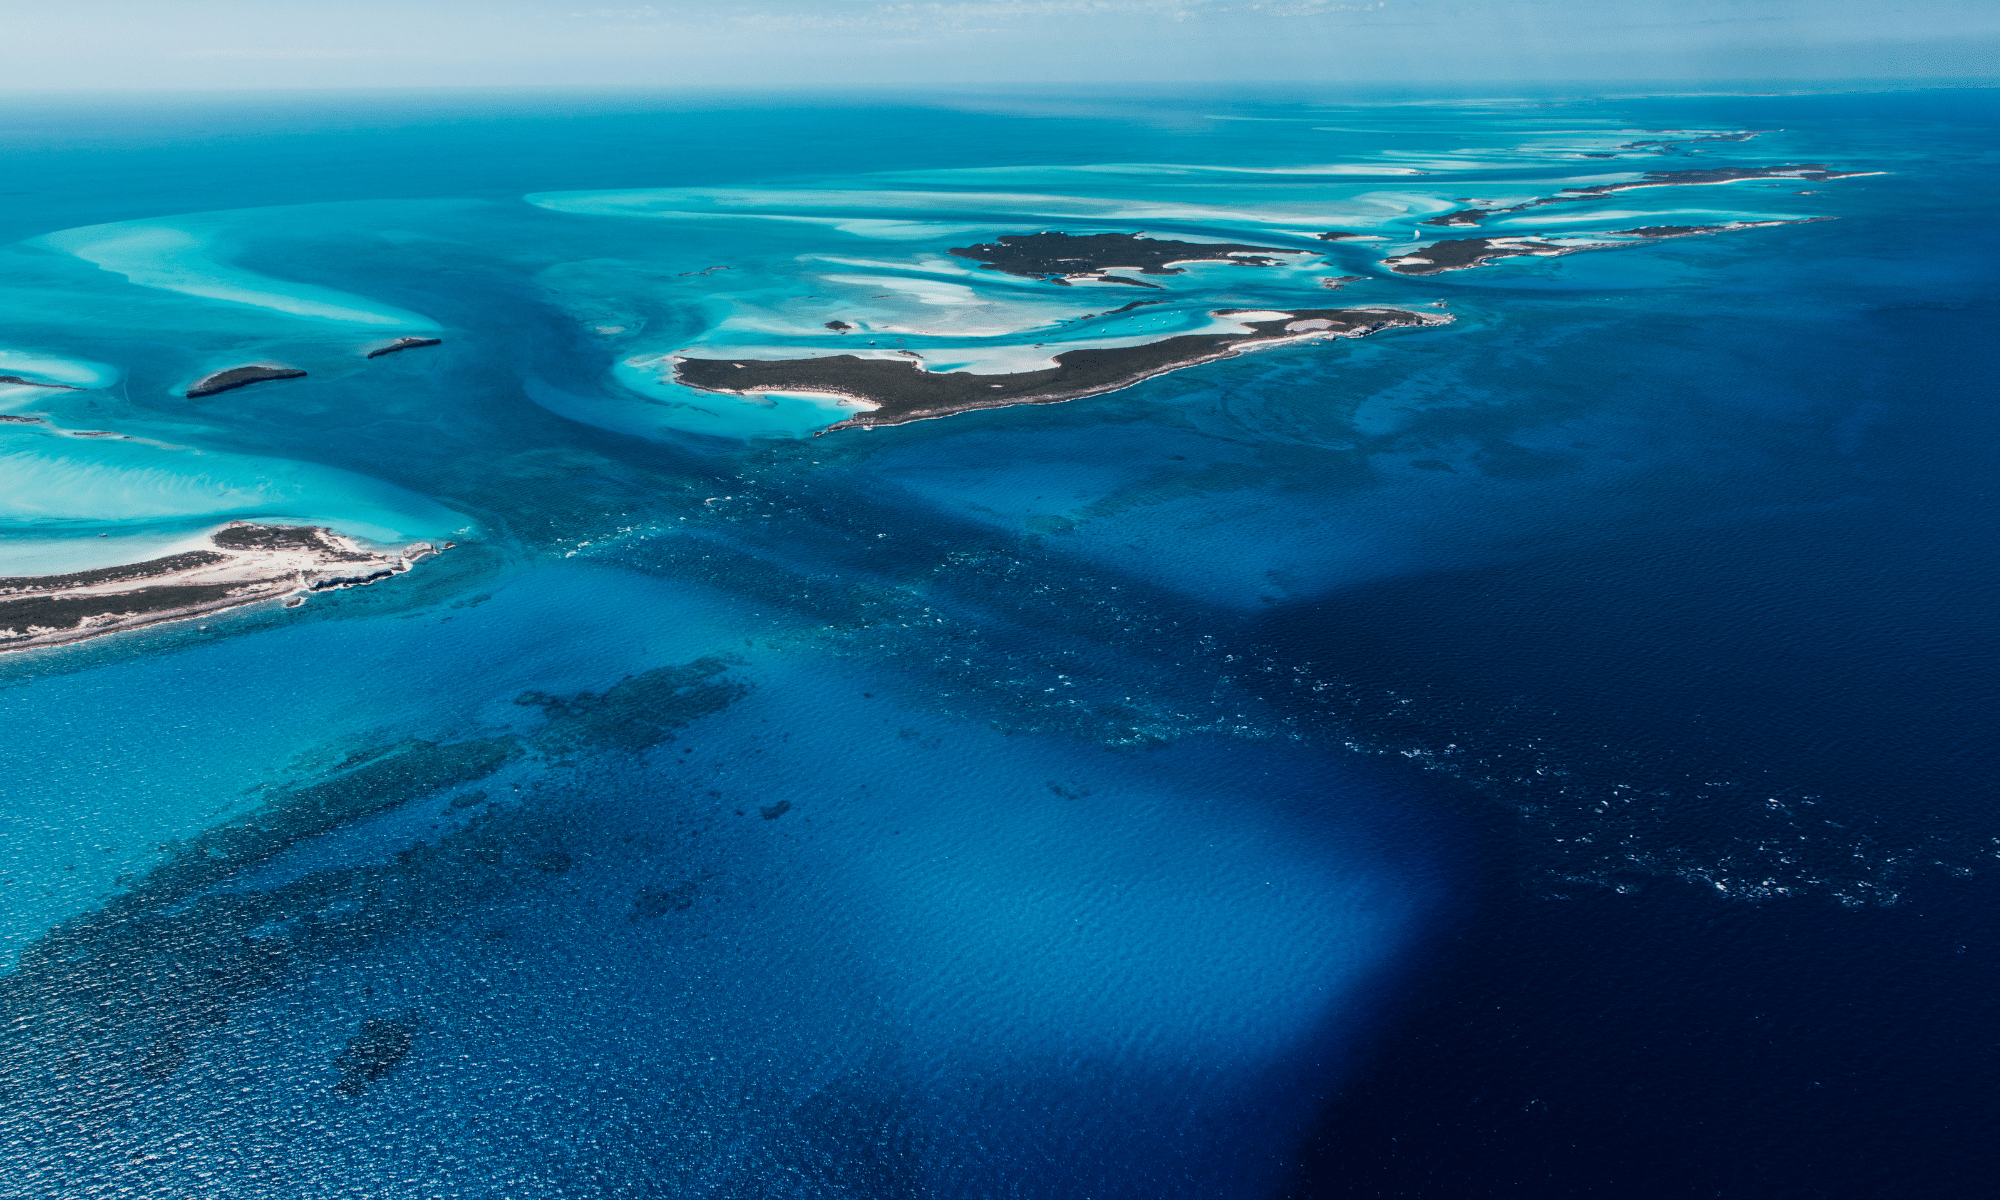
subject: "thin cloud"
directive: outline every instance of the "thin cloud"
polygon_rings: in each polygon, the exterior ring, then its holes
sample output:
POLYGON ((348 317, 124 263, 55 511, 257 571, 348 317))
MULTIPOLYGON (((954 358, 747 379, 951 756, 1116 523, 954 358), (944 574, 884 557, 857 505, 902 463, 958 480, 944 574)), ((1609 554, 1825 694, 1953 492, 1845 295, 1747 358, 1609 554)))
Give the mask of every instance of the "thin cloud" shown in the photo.
POLYGON ((772 32, 836 30, 927 33, 1003 32, 1008 27, 994 22, 1029 22, 1106 18, 1177 22, 1231 15, 1249 15, 1288 19, 1380 12, 1389 6, 1384 2, 1348 3, 1343 0, 961 0, 955 3, 907 3, 829 11, 822 8, 770 8, 717 12, 711 5, 648 5, 575 11, 569 16, 584 22, 653 30, 734 29, 772 32))

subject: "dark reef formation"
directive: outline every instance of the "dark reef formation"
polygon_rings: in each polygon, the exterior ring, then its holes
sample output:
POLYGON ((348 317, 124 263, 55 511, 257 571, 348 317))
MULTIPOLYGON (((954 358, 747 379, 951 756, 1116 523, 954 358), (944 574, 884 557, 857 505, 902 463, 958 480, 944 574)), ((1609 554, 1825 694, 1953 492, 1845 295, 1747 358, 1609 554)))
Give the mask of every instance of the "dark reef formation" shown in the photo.
POLYGON ((334 1062, 342 1077, 335 1087, 335 1091, 345 1096, 359 1096, 371 1084, 383 1078, 406 1058, 414 1044, 417 1028, 413 1018, 377 1018, 366 1021, 334 1062))
POLYGON ((269 380, 303 377, 307 373, 301 369, 258 364, 252 364, 215 372, 201 379, 188 389, 185 395, 190 398, 203 397, 269 380))
MULTIPOLYGON (((24 947, 17 967, 0 980, 0 1090, 32 1111, 101 1131, 112 1161, 127 1166, 155 1148, 142 1128, 103 1119, 105 1097, 116 1097, 121 1111, 186 1102, 189 1065, 216 1051, 239 1055, 246 1031, 239 1015, 283 986, 303 962, 335 961, 378 950, 416 930, 448 927, 491 899, 533 888, 565 853, 579 815, 565 792, 531 790, 463 825, 380 861, 330 865, 294 880, 239 890, 218 886, 302 843, 413 802, 450 797, 557 739, 577 753, 650 748, 744 695, 748 685, 726 677, 733 660, 702 659, 649 672, 607 690, 593 707, 574 696, 540 732, 441 744, 412 738, 360 748, 309 778, 273 780, 254 809, 162 849, 165 859, 94 908, 71 916, 24 947), (567 715, 588 706, 587 721, 567 715)), ((337 1114, 356 1096, 398 1087, 432 1028, 413 1014, 359 1001, 341 1020, 348 1039, 332 1061, 325 1103, 337 1114)), ((635 920, 685 911, 700 891, 682 866, 633 900, 635 920)), ((75 1163, 28 1154, 10 1179, 36 1170, 34 1195, 74 1195, 75 1163)))
MULTIPOLYGON (((1252 332, 1237 334, 1188 334, 1140 346, 1070 350, 1054 355, 1055 366, 1039 370, 990 375, 926 371, 919 363, 848 355, 788 360, 680 359, 674 377, 692 388, 738 395, 771 392, 803 392, 836 396, 880 406, 833 425, 827 430, 898 424, 980 409, 1059 402, 1121 389, 1162 373, 1240 353, 1242 349, 1283 341, 1325 337, 1358 337, 1381 329, 1441 324, 1450 318, 1398 309, 1303 309, 1243 322, 1252 332)), ((1218 310, 1214 315, 1226 317, 1272 310, 1218 310)))
POLYGON ((1102 274, 1111 269, 1132 269, 1148 275, 1171 275, 1183 273, 1169 264, 1191 262, 1225 262, 1261 266, 1276 265, 1280 260, 1271 255, 1300 255, 1310 251, 1221 243, 1194 243, 1148 238, 1136 233, 1074 235, 1061 232, 1045 232, 1027 235, 1003 235, 993 242, 949 249, 949 254, 981 262, 984 268, 1021 276, 1064 281, 1076 278, 1153 287, 1141 281, 1102 274))
POLYGON ((1454 227, 1461 226, 1476 226, 1488 212, 1501 210, 1460 209, 1423 220, 1420 224, 1434 226, 1454 227))
POLYGON ((1750 168, 1727 167, 1647 172, 1642 180, 1562 189, 1563 193, 1578 196, 1595 196, 1650 187, 1704 185, 1763 179, 1802 179, 1815 182, 1866 175, 1872 172, 1835 172, 1820 164, 1750 168))
POLYGON ((691 719, 729 704, 742 694, 740 685, 715 680, 735 664, 735 660, 712 656, 622 680, 600 693, 584 692, 562 698, 533 690, 516 697, 515 704, 542 709, 549 719, 536 749, 547 758, 560 759, 587 749, 621 749, 636 753, 664 739, 671 730, 691 719))
POLYGON ((369 360, 413 348, 433 346, 441 344, 441 339, 433 337, 420 337, 407 336, 397 338, 391 343, 368 350, 365 355, 369 360))

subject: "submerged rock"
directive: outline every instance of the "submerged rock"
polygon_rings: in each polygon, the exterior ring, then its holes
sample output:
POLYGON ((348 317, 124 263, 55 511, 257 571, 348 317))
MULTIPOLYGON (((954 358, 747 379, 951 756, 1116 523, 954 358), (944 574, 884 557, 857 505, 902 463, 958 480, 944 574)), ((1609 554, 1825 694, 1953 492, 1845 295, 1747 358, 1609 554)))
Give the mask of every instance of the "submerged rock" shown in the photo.
POLYGON ((697 885, 691 881, 683 881, 664 887, 644 889, 635 896, 631 916, 634 921, 660 917, 672 912, 685 911, 693 905, 698 891, 697 885))
POLYGON ((342 1077, 334 1089, 342 1095, 357 1096, 390 1072, 406 1058, 413 1046, 417 1030, 414 1020, 408 1017, 369 1019, 334 1062, 342 1077))

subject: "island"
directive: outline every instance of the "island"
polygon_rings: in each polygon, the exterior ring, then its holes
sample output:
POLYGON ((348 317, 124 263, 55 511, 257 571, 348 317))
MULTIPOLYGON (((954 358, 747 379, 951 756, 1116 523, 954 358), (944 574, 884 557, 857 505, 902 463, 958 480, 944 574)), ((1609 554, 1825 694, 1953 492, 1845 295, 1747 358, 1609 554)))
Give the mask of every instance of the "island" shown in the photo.
POLYGON ((1476 226, 1482 218, 1492 212, 1512 210, 1461 209, 1423 220, 1420 224, 1434 226, 1476 226))
POLYGON ((1833 218, 1806 218, 1802 219, 1735 222, 1701 225, 1652 226, 1612 232, 1608 237, 1632 239, 1558 243, 1526 237, 1497 237, 1443 240, 1419 247, 1411 253, 1385 258, 1382 263, 1397 274, 1421 276, 1476 267, 1496 258, 1525 256, 1552 257, 1583 251, 1638 245, 1651 241, 1763 227, 1817 222, 1833 218))
POLYGON ((307 593, 370 584, 405 571, 440 552, 432 543, 418 542, 397 551, 374 550, 323 527, 265 525, 237 521, 211 534, 208 547, 141 562, 54 575, 0 577, 0 652, 64 643, 282 597, 288 607, 300 604, 307 593))
POLYGON ((1560 189, 1558 195, 1542 197, 1505 207, 1459 209, 1426 219, 1419 224, 1438 226, 1473 226, 1489 215, 1518 212, 1553 203, 1592 199, 1625 191, 1668 186, 1703 186, 1752 180, 1793 179, 1816 182, 1878 174, 1883 172, 1834 172, 1822 164, 1800 165, 1744 168, 1728 167, 1646 172, 1640 180, 1560 189))
POLYGON ((1396 273, 1406 275, 1427 275, 1476 267, 1497 258, 1523 256, 1554 257, 1611 243, 1572 244, 1567 245, 1526 238, 1474 238, 1443 240, 1420 247, 1412 253, 1384 258, 1383 263, 1396 273))
POLYGON ((265 364, 251 364, 215 372, 203 378, 190 387, 185 394, 190 399, 216 394, 269 380, 304 377, 307 373, 301 369, 265 364))
POLYGON ((0 375, 0 385, 10 385, 36 387, 60 390, 82 390, 72 386, 33 380, 14 375, 0 375))
POLYGON ((1148 238, 1140 234, 1109 233, 1078 235, 1061 232, 1044 232, 1026 235, 1002 235, 993 242, 949 249, 947 253, 980 262, 985 269, 1061 283, 1078 280, 1158 287, 1145 281, 1104 274, 1111 269, 1128 269, 1155 276, 1183 274, 1178 263, 1221 262, 1268 267, 1281 261, 1272 255, 1307 255, 1314 251, 1220 243, 1197 243, 1148 238))
POLYGON ((1799 179, 1816 182, 1878 174, 1883 172, 1836 172, 1821 164, 1751 168, 1712 168, 1647 172, 1641 180, 1561 189, 1563 195, 1540 201, 1546 203, 1559 199, 1598 196, 1639 189, 1668 186, 1697 186, 1765 179, 1799 179))
MULTIPOLYGON (((1679 146, 1713 143, 1726 143, 1747 141, 1766 131, 1739 131, 1734 133, 1711 134, 1664 140, 1657 139, 1628 142, 1618 146, 1619 150, 1651 150, 1657 153, 1666 153, 1679 146)), ((1656 133, 1676 133, 1685 131, 1673 130, 1647 130, 1656 133)), ((1608 155, 1586 155, 1590 157, 1611 157, 1608 155)))
POLYGON ((367 349, 364 358, 372 359, 414 348, 441 345, 441 339, 433 337, 404 336, 397 338, 386 344, 367 349))
POLYGON ((1215 310, 1213 316, 1234 319, 1249 332, 1189 334, 1137 346, 1069 350, 1053 355, 1054 366, 1038 370, 996 374, 928 371, 917 361, 843 355, 787 360, 735 360, 676 357, 675 381, 700 390, 737 395, 779 392, 824 395, 876 406, 820 431, 895 425, 982 409, 1028 404, 1050 404, 1118 390, 1167 372, 1283 342, 1338 337, 1360 337, 1386 328, 1435 326, 1452 320, 1447 315, 1388 308, 1367 309, 1215 310))

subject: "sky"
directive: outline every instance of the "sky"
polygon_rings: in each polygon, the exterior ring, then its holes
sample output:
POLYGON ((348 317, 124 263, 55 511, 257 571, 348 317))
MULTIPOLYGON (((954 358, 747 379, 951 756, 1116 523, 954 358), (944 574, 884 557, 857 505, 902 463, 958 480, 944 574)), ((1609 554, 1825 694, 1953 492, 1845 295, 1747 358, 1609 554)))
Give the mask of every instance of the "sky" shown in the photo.
POLYGON ((782 86, 1117 82, 1669 80, 1964 78, 2000 75, 2000 4, 1990 0, 1324 0, 739 0, 733 3, 513 0, 0 0, 8 66, 0 88, 44 90, 496 86, 782 86))

